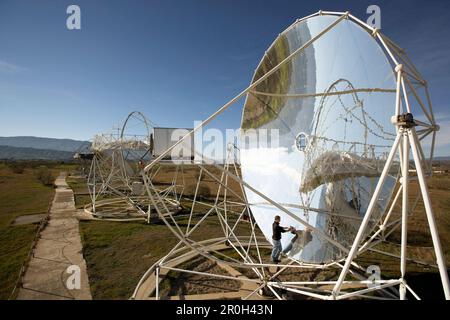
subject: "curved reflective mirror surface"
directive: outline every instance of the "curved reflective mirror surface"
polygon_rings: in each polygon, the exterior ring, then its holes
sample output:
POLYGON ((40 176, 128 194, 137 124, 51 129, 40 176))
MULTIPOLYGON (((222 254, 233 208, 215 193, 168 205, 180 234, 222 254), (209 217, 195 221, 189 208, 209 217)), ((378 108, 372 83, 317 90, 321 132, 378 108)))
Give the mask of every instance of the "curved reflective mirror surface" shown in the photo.
MULTIPOLYGON (((389 61, 381 48, 371 35, 360 26, 349 20, 342 20, 332 29, 304 49, 291 60, 249 92, 244 107, 241 126, 242 131, 240 156, 243 179, 251 186, 290 211, 291 215, 281 211, 247 188, 245 192, 252 212, 259 227, 270 242, 272 237, 272 225, 275 215, 281 215, 281 225, 286 227, 293 226, 295 230, 283 234, 282 243, 284 249, 292 242, 292 249, 288 252, 289 256, 300 261, 314 263, 325 263, 344 257, 350 248, 378 181, 386 159, 395 137, 395 128, 389 121, 395 110, 395 76, 389 61), (305 228, 301 221, 307 222, 313 229, 305 228), (257 135, 258 143, 252 140, 257 135)), ((338 18, 333 16, 317 16, 297 23, 289 28, 278 37, 263 57, 255 73, 252 84, 291 54, 321 32, 338 18)), ((372 230, 386 209, 397 180, 398 166, 393 167, 378 199, 368 231, 372 230)))

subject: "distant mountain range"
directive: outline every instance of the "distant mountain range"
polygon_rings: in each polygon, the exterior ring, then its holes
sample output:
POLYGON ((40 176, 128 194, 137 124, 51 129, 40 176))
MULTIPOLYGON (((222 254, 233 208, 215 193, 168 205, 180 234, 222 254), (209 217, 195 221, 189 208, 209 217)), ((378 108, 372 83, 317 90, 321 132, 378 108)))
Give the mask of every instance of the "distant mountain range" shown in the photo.
POLYGON ((0 159, 7 160, 69 160, 73 159, 74 152, 61 151, 41 149, 29 148, 25 148, 5 146, 0 146, 0 159))
POLYGON ((29 160, 68 160, 73 158, 74 153, 87 150, 90 146, 90 142, 86 141, 81 141, 69 139, 63 139, 47 138, 28 136, 17 136, 13 137, 0 137, 0 159, 29 160))
MULTIPOLYGON (((87 152, 92 144, 88 141, 84 141, 68 139, 47 138, 31 136, 14 136, 12 137, 0 137, 0 159, 27 160, 66 160, 73 159, 74 154, 77 152, 87 152)), ((450 156, 442 156, 434 158, 435 161, 450 161, 450 156)))

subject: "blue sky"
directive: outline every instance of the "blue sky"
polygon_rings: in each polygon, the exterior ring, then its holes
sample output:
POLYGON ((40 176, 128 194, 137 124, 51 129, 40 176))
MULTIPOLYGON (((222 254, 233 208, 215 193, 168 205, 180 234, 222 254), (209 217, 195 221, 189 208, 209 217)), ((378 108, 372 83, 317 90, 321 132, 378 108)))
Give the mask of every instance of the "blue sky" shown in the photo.
MULTIPOLYGON (((449 88, 450 80, 449 1, 254 1, 216 0, 156 1, 44 0, 36 1, 0 0, 0 136, 29 135, 61 138, 90 139, 94 134, 106 131, 123 120, 130 111, 139 110, 160 126, 181 127, 192 127, 193 121, 205 118, 247 86, 262 55, 277 35, 296 19, 321 10, 349 10, 363 20, 367 20, 366 8, 371 4, 380 5, 382 12, 382 31, 406 49, 411 59, 429 82, 436 117, 442 127, 436 155, 450 155, 450 123, 449 88), (80 5, 82 13, 82 30, 70 31, 66 28, 66 7, 71 4, 80 5)), ((241 118, 238 104, 233 111, 224 116, 234 128, 241 118)))

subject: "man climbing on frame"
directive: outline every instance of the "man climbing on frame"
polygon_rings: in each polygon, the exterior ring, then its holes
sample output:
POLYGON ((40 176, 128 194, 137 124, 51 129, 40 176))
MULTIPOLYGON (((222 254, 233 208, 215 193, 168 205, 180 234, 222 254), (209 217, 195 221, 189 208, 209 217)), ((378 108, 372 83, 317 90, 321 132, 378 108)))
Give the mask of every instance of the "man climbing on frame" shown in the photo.
POLYGON ((285 227, 281 227, 280 224, 280 220, 281 220, 280 216, 276 215, 272 226, 273 230, 272 240, 273 244, 272 254, 271 255, 271 261, 274 263, 278 263, 282 261, 279 258, 280 253, 281 255, 282 249, 281 241, 282 233, 293 230, 292 229, 292 227, 287 228, 285 227))

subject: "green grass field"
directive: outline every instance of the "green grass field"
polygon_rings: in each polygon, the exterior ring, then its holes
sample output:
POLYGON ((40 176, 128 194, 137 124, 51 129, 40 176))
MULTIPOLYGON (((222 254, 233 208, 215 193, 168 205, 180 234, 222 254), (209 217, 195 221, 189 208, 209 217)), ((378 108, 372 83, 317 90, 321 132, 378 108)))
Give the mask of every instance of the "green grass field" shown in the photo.
POLYGON ((89 191, 86 183, 86 179, 78 177, 77 177, 70 176, 66 178, 66 181, 70 188, 73 190, 75 198, 75 204, 78 209, 82 209, 87 204, 91 202, 91 199, 89 195, 89 191))
MULTIPOLYGON (((91 290, 94 299, 129 299, 139 280, 148 268, 172 249, 178 241, 165 224, 147 224, 143 222, 121 222, 99 221, 80 221, 80 229, 83 245, 83 253, 86 260, 91 290)), ((223 234, 218 219, 211 219, 193 233, 193 238, 200 241, 217 237, 223 234)), ((177 222, 182 228, 186 226, 186 222, 181 219, 177 222)))
POLYGON ((167 249, 175 245, 176 241, 175 237, 168 234, 167 226, 161 225, 148 225, 144 223, 129 222, 83 221, 79 224, 83 245, 83 253, 87 263, 87 267, 92 294, 94 299, 129 299, 139 279, 148 268, 167 252, 167 249))

